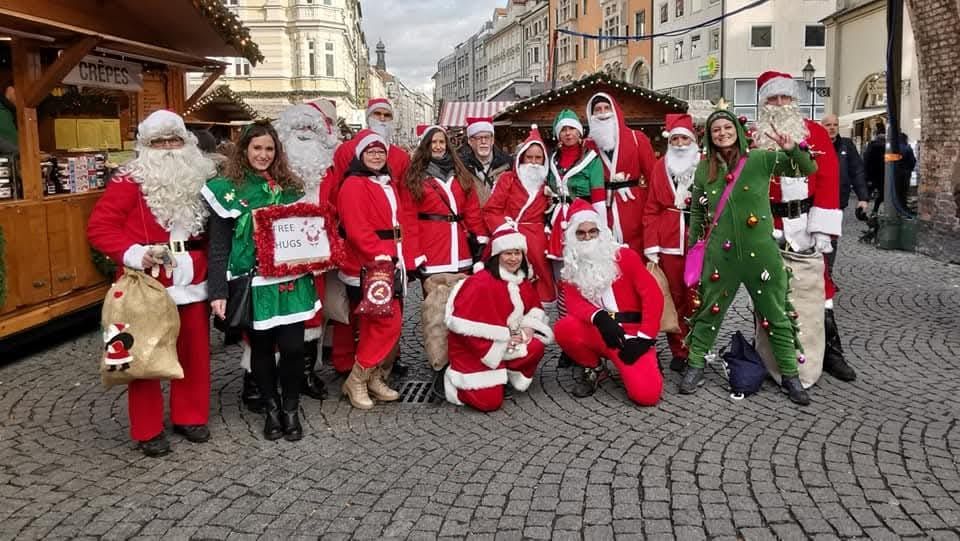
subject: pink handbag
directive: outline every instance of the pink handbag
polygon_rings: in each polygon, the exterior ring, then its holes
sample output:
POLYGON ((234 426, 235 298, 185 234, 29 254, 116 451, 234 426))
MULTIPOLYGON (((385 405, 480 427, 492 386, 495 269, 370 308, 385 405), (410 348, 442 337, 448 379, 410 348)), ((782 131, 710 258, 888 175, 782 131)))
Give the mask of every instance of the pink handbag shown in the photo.
POLYGON ((747 159, 747 156, 742 156, 739 161, 733 173, 733 180, 728 183, 717 205, 717 209, 706 237, 697 241, 693 246, 689 248, 685 256, 684 281, 688 287, 693 287, 699 283, 702 275, 707 243, 710 235, 717 224, 723 210, 734 186, 737 182, 747 159))

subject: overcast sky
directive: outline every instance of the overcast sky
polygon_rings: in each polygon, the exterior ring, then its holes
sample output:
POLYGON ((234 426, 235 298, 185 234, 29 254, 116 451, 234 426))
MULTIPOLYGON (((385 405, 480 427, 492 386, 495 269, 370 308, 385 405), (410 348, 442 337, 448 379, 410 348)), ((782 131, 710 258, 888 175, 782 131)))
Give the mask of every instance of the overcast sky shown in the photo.
POLYGON ((407 86, 426 92, 432 96, 432 75, 436 72, 438 60, 452 52, 455 45, 466 40, 481 28, 484 21, 491 19, 494 8, 505 6, 507 0, 369 0, 361 2, 363 17, 363 26, 370 53, 370 64, 376 63, 375 46, 381 38, 387 49, 386 61, 388 71, 402 80, 407 86))

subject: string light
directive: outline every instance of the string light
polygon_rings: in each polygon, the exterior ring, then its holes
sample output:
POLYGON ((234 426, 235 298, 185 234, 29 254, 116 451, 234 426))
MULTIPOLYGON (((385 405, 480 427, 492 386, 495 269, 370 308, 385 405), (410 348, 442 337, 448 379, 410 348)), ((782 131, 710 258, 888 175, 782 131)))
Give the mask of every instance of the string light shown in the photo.
POLYGON ((212 22, 215 29, 227 43, 235 48, 253 65, 263 62, 265 58, 256 43, 252 41, 249 29, 244 26, 237 16, 218 0, 194 0, 194 5, 199 7, 203 15, 212 22))

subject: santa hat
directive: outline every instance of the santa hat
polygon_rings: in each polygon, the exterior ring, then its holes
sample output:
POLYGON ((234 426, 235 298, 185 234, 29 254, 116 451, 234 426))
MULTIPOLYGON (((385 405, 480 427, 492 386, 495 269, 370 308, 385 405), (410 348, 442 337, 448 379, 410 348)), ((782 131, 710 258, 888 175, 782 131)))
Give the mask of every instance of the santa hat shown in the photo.
POLYGON ((494 130, 493 119, 489 117, 469 117, 465 119, 467 123, 466 132, 467 137, 472 137, 475 135, 486 132, 493 134, 494 130))
POLYGON ((384 98, 373 98, 368 100, 366 112, 366 116, 368 117, 375 111, 379 109, 383 109, 393 114, 394 112, 392 105, 388 99, 384 98))
POLYGON ((421 143, 425 137, 430 134, 435 130, 439 130, 446 133, 443 127, 436 125, 432 125, 420 124, 416 126, 416 136, 420 139, 421 143))
POLYGON ((321 98, 313 101, 306 102, 306 104, 320 112, 325 118, 325 122, 329 133, 334 133, 333 125, 335 124, 337 117, 336 105, 330 100, 321 98))
POLYGON ((518 249, 526 253, 527 249, 527 245, 525 237, 519 231, 515 223, 509 220, 497 228, 491 236, 491 257, 495 256, 506 250, 518 249))
POLYGON ((692 139, 696 140, 692 117, 688 114, 667 114, 665 117, 665 129, 663 133, 663 137, 668 139, 674 135, 684 135, 692 139))
POLYGON ((527 139, 517 148, 515 160, 515 168, 520 165, 524 153, 533 145, 538 145, 543 149, 545 159, 546 157, 546 148, 539 131, 537 124, 531 124, 530 130, 527 139))
POLYGON ((108 326, 104 332, 104 338, 107 345, 105 353, 105 363, 108 365, 118 365, 128 363, 132 360, 132 356, 124 343, 120 340, 114 341, 117 336, 129 329, 129 325, 121 323, 116 323, 108 326))
POLYGON ((605 227, 605 221, 601 220, 600 216, 596 211, 591 204, 582 199, 578 198, 573 201, 570 207, 566 226, 567 230, 575 230, 582 222, 595 222, 599 228, 605 227))
POLYGON ((119 323, 115 323, 110 325, 105 329, 104 333, 104 337, 105 341, 109 341, 122 332, 126 332, 129 328, 129 324, 119 323))
POLYGON ((792 97, 795 101, 799 99, 799 88, 796 82, 790 74, 772 71, 767 71, 760 75, 757 82, 758 103, 763 105, 769 97, 784 95, 792 97))
POLYGON ((584 130, 580 121, 575 112, 569 109, 563 109, 557 116, 553 124, 554 137, 559 138, 561 130, 565 127, 574 127, 582 135, 584 130))
POLYGON ((356 137, 357 143, 355 150, 355 155, 359 160, 365 150, 370 147, 377 147, 387 149, 386 143, 380 135, 369 129, 364 129, 359 132, 356 137))
POLYGON ((174 112, 164 109, 160 109, 152 113, 138 125, 137 138, 138 144, 148 148, 150 142, 156 139, 172 137, 180 137, 185 143, 196 145, 196 138, 187 130, 182 117, 174 112))

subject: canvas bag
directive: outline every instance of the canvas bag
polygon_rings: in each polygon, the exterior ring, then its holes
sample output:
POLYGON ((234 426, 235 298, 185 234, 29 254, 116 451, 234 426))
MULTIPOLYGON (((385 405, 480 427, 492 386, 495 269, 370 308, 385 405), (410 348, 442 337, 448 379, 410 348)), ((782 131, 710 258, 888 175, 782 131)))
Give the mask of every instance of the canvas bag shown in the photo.
POLYGON ((104 353, 100 361, 100 371, 103 384, 107 387, 124 384, 136 379, 160 380, 181 379, 185 376, 178 360, 177 343, 180 327, 179 311, 163 285, 143 272, 124 267, 123 275, 110 288, 103 303, 101 325, 104 332, 104 353))
POLYGON ((667 333, 676 333, 680 332, 679 321, 679 316, 671 295, 668 282, 666 277, 659 265, 651 262, 647 264, 647 269, 657 282, 663 295, 664 301, 663 310, 660 325, 660 331, 667 333))
POLYGON ((333 269, 325 272, 324 283, 324 290, 322 303, 324 316, 327 320, 332 320, 342 324, 350 324, 350 309, 345 284, 341 281, 337 270, 333 269))
MULTIPOLYGON (((792 269, 792 275, 790 279, 790 300, 797 314, 801 332, 799 339, 803 349, 804 362, 798 362, 799 378, 803 387, 808 388, 816 383, 822 375, 825 344, 824 327, 824 264, 823 255, 818 253, 807 255, 781 251, 785 265, 792 269)), ((777 363, 774 358, 767 333, 758 323, 756 327, 756 347, 774 380, 780 383, 781 379, 777 363)))
POLYGON ((718 203, 716 211, 710 227, 705 238, 699 240, 692 246, 688 249, 685 257, 684 280, 685 284, 690 288, 696 285, 700 282, 704 262, 707 243, 712 232, 719 220, 728 199, 732 191, 747 160, 747 156, 742 156, 732 174, 733 180, 728 183, 718 203))
POLYGON ((448 354, 447 350, 448 338, 448 331, 445 321, 445 311, 447 302, 452 289, 457 283, 466 278, 466 274, 440 273, 431 276, 424 281, 424 300, 421 305, 421 317, 424 348, 429 364, 433 370, 438 371, 448 364, 448 354))

